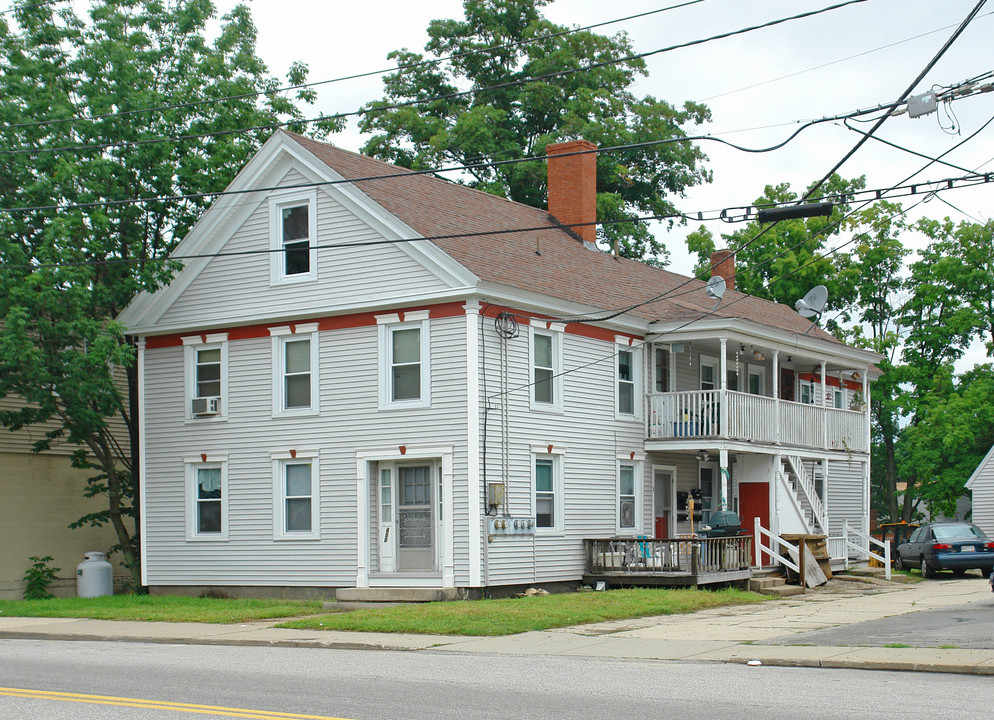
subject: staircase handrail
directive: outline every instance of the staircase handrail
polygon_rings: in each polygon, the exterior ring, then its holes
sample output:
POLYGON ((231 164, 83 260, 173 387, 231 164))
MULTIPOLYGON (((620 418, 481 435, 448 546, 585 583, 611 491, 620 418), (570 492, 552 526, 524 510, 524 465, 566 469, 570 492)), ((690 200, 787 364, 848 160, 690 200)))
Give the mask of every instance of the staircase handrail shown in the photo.
POLYGON ((769 555, 799 574, 800 570, 798 565, 788 558, 781 555, 778 551, 773 549, 775 540, 776 547, 782 546, 799 553, 799 546, 795 546, 776 534, 762 527, 757 516, 754 520, 755 558, 757 567, 762 567, 761 559, 764 554, 769 555), (768 546, 762 541, 764 536, 772 542, 768 546))
MULTIPOLYGON (((870 535, 849 527, 848 519, 844 519, 843 526, 843 536, 846 547, 854 549, 880 561, 883 565, 885 572, 885 579, 891 580, 891 548, 889 543, 877 539, 870 535), (877 554, 870 549, 871 544, 878 546, 882 549, 882 554, 877 554), (868 541, 864 544, 856 543, 849 539, 851 535, 863 541, 868 541)), ((848 553, 846 553, 845 566, 848 570, 848 553)))
POLYGON ((826 527, 826 522, 823 502, 817 493, 813 478, 809 475, 807 469, 804 465, 802 459, 798 456, 787 455, 786 458, 798 480, 798 484, 803 492, 812 510, 815 520, 823 531, 826 527))

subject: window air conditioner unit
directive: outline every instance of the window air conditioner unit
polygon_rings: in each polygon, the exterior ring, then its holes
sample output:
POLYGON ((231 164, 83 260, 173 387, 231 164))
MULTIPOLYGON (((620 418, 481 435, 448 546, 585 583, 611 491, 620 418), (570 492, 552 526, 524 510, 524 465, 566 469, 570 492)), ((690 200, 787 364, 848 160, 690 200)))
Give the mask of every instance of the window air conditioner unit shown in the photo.
POLYGON ((192 401, 192 414, 198 416, 207 416, 219 414, 220 398, 216 397, 204 397, 202 398, 194 398, 192 401))

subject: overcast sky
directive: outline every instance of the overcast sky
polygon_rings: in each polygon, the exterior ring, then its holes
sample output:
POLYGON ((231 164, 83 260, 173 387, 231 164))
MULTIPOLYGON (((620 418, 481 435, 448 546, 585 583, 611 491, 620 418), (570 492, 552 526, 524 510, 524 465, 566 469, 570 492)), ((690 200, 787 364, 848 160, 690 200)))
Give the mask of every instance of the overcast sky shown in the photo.
MULTIPOLYGON (((689 99, 706 103, 712 110, 712 122, 702 130, 746 146, 763 147, 783 141, 799 122, 893 102, 925 67, 978 0, 869 0, 824 14, 647 58, 648 76, 639 80, 636 90, 677 104, 689 99)), ((427 38, 425 28, 431 19, 462 17, 462 0, 249 0, 259 34, 258 51, 273 73, 282 76, 293 60, 309 65, 311 81, 388 68, 387 52, 403 47, 421 51, 427 38)), ((690 189, 677 205, 686 212, 750 205, 769 183, 789 182, 797 190, 822 177, 860 138, 840 124, 827 123, 808 129, 781 150, 751 155, 713 143, 702 143, 715 179, 710 185, 690 189)), ((601 34, 628 33, 637 52, 645 52, 836 4, 840 0, 707 0, 694 5, 600 28, 601 34)), ((994 93, 954 101, 949 118, 944 111, 917 119, 901 116, 889 119, 877 133, 880 137, 934 157, 964 139, 994 115, 994 93)), ((994 4, 992 0, 914 91, 954 84, 994 69, 994 4)), ((888 188, 921 167, 926 161, 871 140, 839 170, 846 177, 866 175, 868 188, 888 188)), ((678 4, 681 0, 557 0, 543 10, 547 17, 560 24, 583 26, 678 4)), ((914 214, 984 221, 990 216, 994 184, 945 192, 940 196, 960 209, 962 213, 934 198, 914 214)), ((380 76, 319 86, 317 109, 329 113, 351 111, 383 95, 380 76)), ((994 170, 994 124, 944 159, 967 169, 994 170)), ((687 272, 693 267, 682 242, 687 228, 662 236, 672 255, 674 271, 687 272)), ((331 140, 341 147, 357 151, 364 140, 352 126, 331 140)), ((915 179, 941 179, 961 173, 935 164, 915 179)), ((715 222, 709 224, 715 235, 738 228, 715 222)), ((235 0, 215 0, 222 13, 236 4, 235 0)), ((905 197, 906 207, 918 200, 905 197)))
MULTIPOLYGON (((765 147, 787 138, 797 122, 869 107, 896 99, 934 56, 977 0, 870 0, 824 14, 648 58, 649 77, 641 78, 635 91, 679 103, 688 99, 705 102, 712 110, 713 122, 703 130, 748 147, 765 147)), ((461 0, 333 2, 326 0, 252 0, 250 4, 259 29, 259 52, 274 73, 283 72, 294 59, 308 63, 312 81, 390 67, 385 55, 396 48, 424 49, 426 24, 433 18, 461 17, 461 0)), ((860 138, 840 124, 825 124, 806 130, 780 151, 751 155, 713 143, 702 143, 715 178, 711 185, 690 189, 678 205, 685 210, 709 210, 753 203, 768 183, 789 182, 798 189, 822 177, 860 138)), ((600 28, 601 33, 627 32, 639 53, 835 4, 832 0, 706 0, 698 4, 600 28)), ((943 112, 914 120, 902 115, 886 121, 879 136, 933 157, 952 147, 994 115, 993 93, 953 102, 958 134, 949 133, 950 120, 943 112)), ((946 53, 915 91, 920 93, 936 85, 949 85, 994 69, 990 38, 994 29, 993 1, 946 53)), ((922 166, 926 161, 870 140, 839 172, 847 176, 866 175, 868 187, 889 187, 922 166)), ((630 0, 608 3, 598 0, 559 0, 543 12, 556 23, 583 26, 677 4, 678 0, 630 0)), ((380 76, 319 87, 318 109, 330 113, 353 110, 383 94, 380 76)), ((944 159, 968 169, 994 167, 994 126, 944 159)), ((988 218, 994 185, 950 191, 941 196, 977 220, 988 218)), ((679 230, 664 240, 673 253, 674 269, 685 272, 691 268, 679 230)), ((363 141, 353 125, 331 140, 346 149, 358 150, 363 141)), ((966 217, 934 199, 920 209, 932 216, 966 217)), ((939 179, 960 173, 935 165, 915 179, 939 179)), ((710 223, 715 234, 736 228, 710 223)), ((235 0, 221 0, 220 9, 230 8, 235 0)))

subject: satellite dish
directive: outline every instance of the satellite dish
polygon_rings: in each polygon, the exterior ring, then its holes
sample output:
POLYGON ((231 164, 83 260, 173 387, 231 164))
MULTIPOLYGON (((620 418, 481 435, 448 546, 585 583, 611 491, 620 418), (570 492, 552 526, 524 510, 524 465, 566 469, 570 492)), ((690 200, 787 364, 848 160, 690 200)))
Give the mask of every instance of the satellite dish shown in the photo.
POLYGON ((823 285, 818 285, 813 288, 802 298, 795 303, 795 308, 803 317, 820 317, 828 298, 828 289, 823 285))
POLYGON ((716 275, 711 277, 706 284, 705 291, 709 298, 716 299, 715 310, 718 306, 726 290, 726 283, 724 278, 716 275))
POLYGON ((705 290, 708 296, 714 299, 720 300, 723 296, 726 289, 726 283, 724 278, 720 276, 713 276, 707 281, 705 290))

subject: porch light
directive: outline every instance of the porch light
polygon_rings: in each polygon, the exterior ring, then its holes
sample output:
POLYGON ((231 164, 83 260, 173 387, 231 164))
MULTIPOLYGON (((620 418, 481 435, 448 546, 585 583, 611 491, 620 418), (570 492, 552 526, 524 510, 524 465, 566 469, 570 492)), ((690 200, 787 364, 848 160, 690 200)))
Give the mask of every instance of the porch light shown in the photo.
POLYGON ((857 371, 853 371, 853 372, 851 376, 852 380, 856 381, 860 381, 862 378, 861 372, 857 371))
POLYGON ((708 450, 699 450, 696 455, 696 459, 700 462, 705 462, 709 460, 710 456, 708 450))
POLYGON ((753 355, 754 359, 761 362, 766 360, 765 354, 759 350, 754 350, 753 355))

